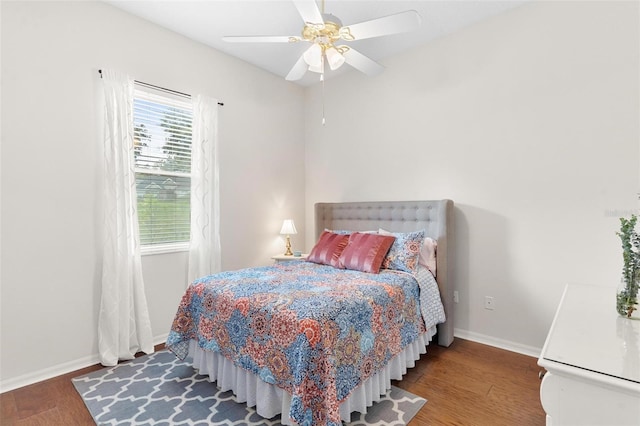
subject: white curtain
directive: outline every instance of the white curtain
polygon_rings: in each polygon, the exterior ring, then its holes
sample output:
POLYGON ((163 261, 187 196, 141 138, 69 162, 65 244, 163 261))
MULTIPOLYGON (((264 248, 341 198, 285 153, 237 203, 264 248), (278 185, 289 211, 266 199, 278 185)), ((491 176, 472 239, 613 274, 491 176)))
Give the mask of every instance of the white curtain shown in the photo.
POLYGON ((220 239, 220 217, 217 124, 218 120, 218 100, 199 95, 193 97, 193 121, 191 195, 191 239, 189 256, 188 281, 190 283, 197 278, 219 272, 221 268, 220 239))
POLYGON ((124 74, 108 70, 102 70, 105 104, 104 163, 104 236, 102 282, 102 292, 98 334, 100 361, 105 366, 117 365, 118 360, 133 359, 136 352, 152 353, 154 348, 141 268, 140 249, 135 184, 133 126, 133 80, 124 74))

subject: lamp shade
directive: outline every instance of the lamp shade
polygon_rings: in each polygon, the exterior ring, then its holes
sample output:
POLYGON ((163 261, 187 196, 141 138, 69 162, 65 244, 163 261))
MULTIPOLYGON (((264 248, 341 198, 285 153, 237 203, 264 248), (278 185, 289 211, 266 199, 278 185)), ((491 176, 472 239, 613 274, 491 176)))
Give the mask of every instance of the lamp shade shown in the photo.
POLYGON ((325 54, 331 70, 335 70, 339 68, 345 61, 344 56, 340 53, 338 51, 335 47, 331 47, 326 50, 325 54))
POLYGON ((297 234, 297 231, 295 227, 294 222, 292 219, 285 219, 283 223, 280 233, 280 234, 287 235, 292 235, 297 234))
POLYGON ((305 61, 309 66, 314 67, 320 67, 322 60, 322 56, 323 52, 322 48, 318 43, 314 43, 311 47, 304 52, 303 56, 305 61))
POLYGON ((322 61, 319 66, 309 66, 308 70, 312 72, 318 73, 321 74, 324 72, 324 61, 322 61))

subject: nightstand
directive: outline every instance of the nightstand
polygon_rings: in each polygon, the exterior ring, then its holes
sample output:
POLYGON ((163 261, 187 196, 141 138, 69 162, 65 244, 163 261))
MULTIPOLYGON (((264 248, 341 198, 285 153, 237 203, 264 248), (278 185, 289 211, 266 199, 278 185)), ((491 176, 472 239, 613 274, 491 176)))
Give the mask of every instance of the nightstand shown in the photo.
POLYGON ((300 256, 292 256, 284 255, 280 254, 282 255, 276 255, 271 257, 276 263, 294 260, 304 260, 309 255, 307 254, 303 254, 300 256))

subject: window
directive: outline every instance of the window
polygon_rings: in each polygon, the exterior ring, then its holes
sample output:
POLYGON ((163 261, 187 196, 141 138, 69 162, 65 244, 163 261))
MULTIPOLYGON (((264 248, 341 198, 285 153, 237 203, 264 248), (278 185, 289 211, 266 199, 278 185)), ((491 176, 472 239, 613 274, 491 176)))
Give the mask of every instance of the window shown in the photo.
POLYGON ((141 244, 145 253, 187 249, 190 237, 191 144, 192 122, 192 108, 190 99, 155 91, 136 84, 134 92, 134 148, 138 215, 141 244))

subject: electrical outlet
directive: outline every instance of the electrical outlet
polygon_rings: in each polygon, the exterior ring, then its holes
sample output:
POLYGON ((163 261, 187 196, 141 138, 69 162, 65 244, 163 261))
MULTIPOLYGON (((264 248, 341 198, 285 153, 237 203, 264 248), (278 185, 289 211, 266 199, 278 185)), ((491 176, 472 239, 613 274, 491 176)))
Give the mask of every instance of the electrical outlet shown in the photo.
POLYGON ((485 309, 489 310, 493 310, 495 309, 495 305, 494 298, 490 296, 485 296, 485 309))
POLYGON ((459 295, 458 291, 454 291, 453 294, 453 299, 454 303, 459 303, 459 295))

